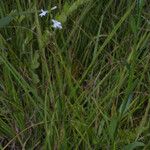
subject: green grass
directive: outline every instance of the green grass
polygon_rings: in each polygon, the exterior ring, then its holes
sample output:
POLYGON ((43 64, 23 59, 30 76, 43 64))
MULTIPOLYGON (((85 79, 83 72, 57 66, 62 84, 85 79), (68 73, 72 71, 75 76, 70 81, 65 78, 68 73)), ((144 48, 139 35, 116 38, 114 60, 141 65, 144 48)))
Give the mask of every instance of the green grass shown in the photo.
POLYGON ((150 0, 64 0, 66 1, 56 0, 51 1, 45 0, 34 1, 26 0, 1 0, 0 3, 0 103, 0 149, 12 149, 16 150, 41 149, 47 150, 54 149, 88 149, 103 150, 108 149, 117 150, 150 149, 150 64, 150 0), (63 30, 53 29, 51 20, 53 18, 61 22, 63 27, 63 30), (49 11, 47 15, 43 17, 38 16, 42 8, 49 11), (53 6, 58 6, 56 10, 50 11, 53 6))

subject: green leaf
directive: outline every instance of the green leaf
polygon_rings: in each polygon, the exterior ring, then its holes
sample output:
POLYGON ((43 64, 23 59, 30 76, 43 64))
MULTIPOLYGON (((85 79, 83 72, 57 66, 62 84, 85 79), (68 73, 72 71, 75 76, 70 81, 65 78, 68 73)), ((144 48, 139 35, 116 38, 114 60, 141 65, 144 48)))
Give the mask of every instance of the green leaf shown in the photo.
POLYGON ((99 137, 102 133, 104 128, 105 122, 102 118, 102 122, 101 120, 98 130, 98 135, 99 137))
POLYGON ((132 100, 133 94, 130 94, 128 97, 128 99, 123 101, 119 109, 119 112, 121 116, 125 114, 128 110, 132 100))
POLYGON ((123 150, 133 150, 138 147, 143 147, 144 145, 144 143, 140 142, 134 142, 130 144, 129 144, 123 148, 125 149, 123 150))
POLYGON ((112 141, 114 141, 117 129, 118 122, 118 118, 115 114, 115 116, 113 116, 111 120, 110 125, 108 128, 109 134, 112 141))
POLYGON ((130 23, 131 27, 133 33, 136 33, 137 29, 136 22, 134 17, 132 17, 130 22, 132 23, 130 23))
POLYGON ((37 74, 36 75, 35 71, 39 66, 40 64, 38 60, 39 58, 39 52, 37 51, 36 50, 32 58, 31 63, 31 73, 32 79, 34 84, 37 84, 39 82, 39 78, 37 74))
POLYGON ((63 23, 65 23, 67 19, 67 17, 73 13, 75 11, 81 6, 90 0, 78 0, 73 3, 74 4, 69 5, 67 2, 65 3, 63 8, 61 14, 60 14, 56 17, 57 19, 58 20, 62 22, 63 23))
POLYGON ((32 59, 31 65, 31 69, 33 69, 33 70, 38 68, 40 64, 39 63, 38 61, 39 57, 39 52, 37 50, 34 54, 33 58, 32 59))
POLYGON ((2 28, 8 25, 13 19, 13 17, 9 16, 7 16, 1 19, 0 20, 0 28, 2 28))
POLYGON ((34 85, 35 84, 40 83, 38 82, 40 81, 38 76, 35 72, 34 74, 34 71, 31 71, 32 78, 33 80, 34 85))

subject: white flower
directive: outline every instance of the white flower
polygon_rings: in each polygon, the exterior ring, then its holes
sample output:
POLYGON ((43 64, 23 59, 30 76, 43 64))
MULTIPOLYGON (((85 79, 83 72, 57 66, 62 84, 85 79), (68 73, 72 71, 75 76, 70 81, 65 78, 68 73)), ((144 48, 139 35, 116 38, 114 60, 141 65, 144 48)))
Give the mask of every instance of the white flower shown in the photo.
POLYGON ((45 12, 42 8, 41 11, 42 12, 38 15, 41 17, 45 16, 48 12, 47 9, 45 12))
POLYGON ((51 11, 57 9, 57 6, 55 6, 51 8, 51 11))
POLYGON ((5 40, 7 41, 11 41, 12 39, 12 37, 10 37, 5 40))
POLYGON ((58 29, 56 28, 61 29, 62 29, 62 25, 61 22, 60 22, 56 20, 52 19, 53 24, 53 28, 58 29))

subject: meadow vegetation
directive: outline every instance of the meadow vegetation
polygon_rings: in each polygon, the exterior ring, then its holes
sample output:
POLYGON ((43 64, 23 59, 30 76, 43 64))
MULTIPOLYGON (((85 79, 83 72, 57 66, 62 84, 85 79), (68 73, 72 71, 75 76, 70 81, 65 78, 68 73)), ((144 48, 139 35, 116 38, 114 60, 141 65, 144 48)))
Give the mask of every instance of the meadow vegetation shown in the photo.
POLYGON ((59 150, 77 149, 86 150, 117 150, 150 149, 150 0, 0 0, 0 149, 21 150, 35 149, 52 150, 50 149, 59 150), (55 29, 52 24, 52 18, 58 21, 62 24, 62 29, 55 29), (39 16, 41 9, 49 12, 44 16, 39 16), (56 5, 57 9, 51 10, 56 5))

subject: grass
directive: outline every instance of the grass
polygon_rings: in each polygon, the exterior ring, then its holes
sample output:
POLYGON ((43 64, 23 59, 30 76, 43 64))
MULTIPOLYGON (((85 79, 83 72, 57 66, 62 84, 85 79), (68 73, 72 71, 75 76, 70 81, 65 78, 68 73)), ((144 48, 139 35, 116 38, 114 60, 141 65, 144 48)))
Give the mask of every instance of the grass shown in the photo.
POLYGON ((125 150, 142 149, 146 150, 150 149, 150 92, 150 69, 149 65, 150 61, 150 4, 148 0, 100 0, 65 0, 67 1, 55 0, 51 1, 45 0, 34 1, 12 0, 1 0, 0 3, 0 105, 0 150, 11 149, 17 150, 36 149, 100 149, 125 150), (62 23, 63 29, 53 29, 51 19, 54 18, 62 23), (38 16, 42 8, 49 11, 47 15, 43 17, 38 16), (53 6, 58 6, 56 10, 50 11, 53 6))

